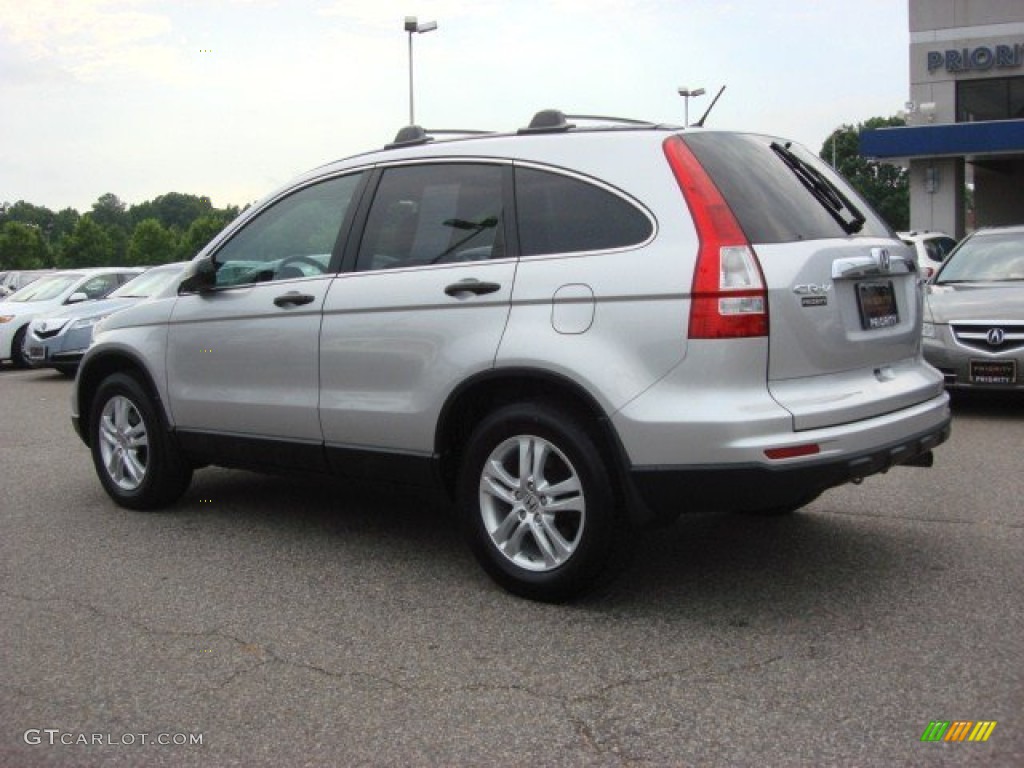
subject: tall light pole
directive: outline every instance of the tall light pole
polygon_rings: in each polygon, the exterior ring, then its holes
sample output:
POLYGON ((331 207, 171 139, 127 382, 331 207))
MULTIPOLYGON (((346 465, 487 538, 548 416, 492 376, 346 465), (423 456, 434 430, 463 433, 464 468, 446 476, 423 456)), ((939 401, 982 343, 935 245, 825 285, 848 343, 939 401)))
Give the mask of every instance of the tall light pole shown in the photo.
POLYGON ((691 89, 687 87, 678 87, 678 94, 684 98, 684 126, 689 126, 688 109, 688 105, 690 98, 695 98, 705 94, 705 89, 701 88, 691 89))
POLYGON ((406 16, 404 23, 404 29, 408 34, 409 85, 409 125, 414 125, 414 89, 413 66, 413 33, 420 34, 436 30, 438 22, 434 21, 419 23, 416 16, 406 16))

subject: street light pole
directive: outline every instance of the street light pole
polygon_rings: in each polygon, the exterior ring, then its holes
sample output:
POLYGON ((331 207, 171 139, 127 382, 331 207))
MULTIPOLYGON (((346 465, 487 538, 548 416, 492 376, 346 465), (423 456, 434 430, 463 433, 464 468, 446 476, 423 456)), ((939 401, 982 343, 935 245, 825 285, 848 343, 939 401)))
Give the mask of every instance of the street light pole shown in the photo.
POLYGON ((687 87, 678 87, 678 94, 684 98, 684 126, 689 127, 688 107, 689 99, 701 96, 705 94, 705 88, 690 89, 687 87))
POLYGON ((438 25, 436 21, 425 22, 420 24, 416 16, 406 16, 404 23, 404 29, 408 34, 408 54, 409 76, 409 125, 415 124, 414 115, 414 86, 413 63, 413 33, 420 34, 436 30, 438 25))

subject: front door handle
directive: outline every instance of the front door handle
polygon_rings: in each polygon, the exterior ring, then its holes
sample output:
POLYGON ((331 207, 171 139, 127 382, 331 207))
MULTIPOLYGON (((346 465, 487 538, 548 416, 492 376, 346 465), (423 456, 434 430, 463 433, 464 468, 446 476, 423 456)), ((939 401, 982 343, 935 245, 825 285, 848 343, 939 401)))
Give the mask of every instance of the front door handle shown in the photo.
POLYGON ((468 278, 449 285, 444 289, 446 294, 453 297, 466 293, 471 293, 477 295, 484 295, 496 292, 501 288, 500 284, 489 282, 482 282, 472 278, 468 278))
POLYGON ((279 307, 292 306, 299 306, 308 304, 314 301, 315 297, 312 295, 300 293, 296 291, 291 291, 279 296, 274 299, 274 304, 279 307))

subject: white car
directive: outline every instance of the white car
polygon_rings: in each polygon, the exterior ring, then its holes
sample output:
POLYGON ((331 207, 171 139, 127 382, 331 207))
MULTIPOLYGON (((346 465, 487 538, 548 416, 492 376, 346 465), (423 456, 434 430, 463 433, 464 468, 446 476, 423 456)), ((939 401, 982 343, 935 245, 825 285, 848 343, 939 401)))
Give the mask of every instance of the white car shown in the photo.
POLYGON ((929 231, 910 231, 897 233, 900 239, 905 243, 913 247, 915 259, 924 277, 930 277, 941 266, 945 259, 956 246, 957 241, 945 233, 929 231))
POLYGON ((49 274, 53 274, 54 270, 18 270, 5 272, 0 280, 0 299, 4 299, 38 279, 49 274))
POLYGON ((151 268, 124 284, 103 299, 85 302, 69 307, 63 306, 50 313, 40 315, 30 323, 23 347, 26 362, 33 367, 51 367, 69 376, 73 376, 86 349, 91 345, 94 326, 109 315, 142 300, 174 292, 188 262, 179 262, 151 268))
POLYGON ((23 350, 24 339, 30 322, 39 315, 49 313, 64 306, 101 298, 143 271, 141 268, 120 267, 69 270, 57 272, 38 279, 0 302, 0 360, 11 360, 16 368, 27 366, 23 350))

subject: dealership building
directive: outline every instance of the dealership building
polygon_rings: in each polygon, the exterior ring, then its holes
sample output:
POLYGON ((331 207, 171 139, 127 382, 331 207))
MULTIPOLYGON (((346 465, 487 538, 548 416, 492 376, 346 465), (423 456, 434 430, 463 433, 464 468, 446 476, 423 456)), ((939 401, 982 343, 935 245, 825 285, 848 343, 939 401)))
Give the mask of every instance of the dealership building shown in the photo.
POLYGON ((958 238, 974 227, 1024 223, 1024 0, 909 0, 910 45, 909 52, 910 92, 906 107, 906 126, 862 132, 860 153, 866 157, 908 166, 910 185, 910 222, 912 229, 944 231, 958 238), (973 211, 968 216, 966 186, 973 188, 973 211))

